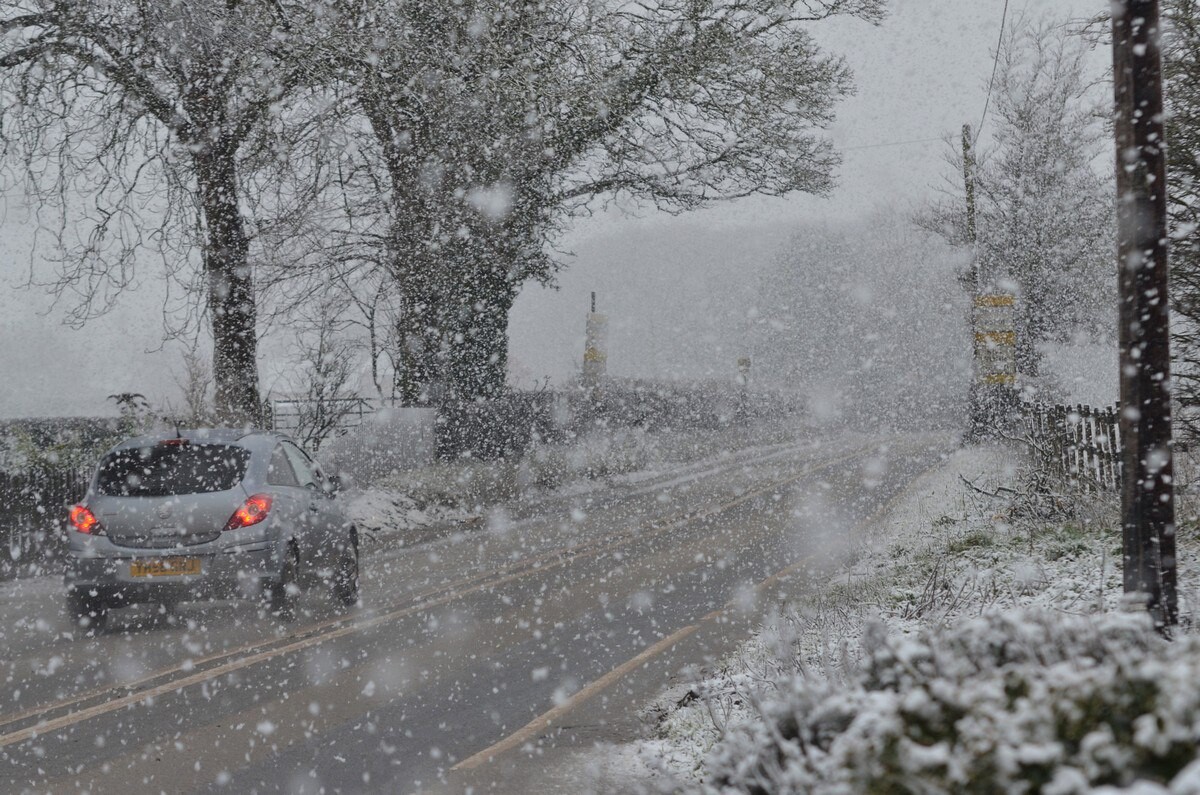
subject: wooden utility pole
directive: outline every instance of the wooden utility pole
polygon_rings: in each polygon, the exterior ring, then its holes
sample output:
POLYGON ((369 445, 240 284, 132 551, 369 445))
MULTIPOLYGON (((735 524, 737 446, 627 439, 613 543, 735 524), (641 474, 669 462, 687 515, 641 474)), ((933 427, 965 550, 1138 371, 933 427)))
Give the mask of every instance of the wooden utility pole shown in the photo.
POLYGON ((973 294, 979 289, 979 268, 977 244, 975 181, 975 159, 973 151, 972 131, 970 124, 964 124, 962 132, 963 165, 966 201, 966 233, 967 241, 973 250, 968 283, 968 290, 973 294))
POLYGON ((963 284, 972 298, 973 310, 971 319, 974 341, 974 372, 969 397, 969 424, 965 439, 969 442, 977 442, 1002 436, 1009 430, 1016 417, 1019 403, 1016 387, 1014 300, 1012 295, 996 293, 993 288, 984 294, 983 289, 994 287, 983 276, 977 244, 977 223, 974 143, 970 124, 963 124, 962 133, 963 171, 966 201, 966 238, 971 250, 971 263, 963 284))
POLYGON ((1123 569, 1125 593, 1142 595, 1156 625, 1165 631, 1178 622, 1171 433, 1169 322, 1165 167, 1159 0, 1117 0, 1113 4, 1113 34, 1118 232, 1120 379, 1123 481, 1122 488, 1123 569))
POLYGON ((972 132, 970 124, 964 124, 962 132, 963 161, 967 211, 966 222, 968 241, 973 245, 976 241, 976 213, 975 190, 975 160, 973 151, 972 132))

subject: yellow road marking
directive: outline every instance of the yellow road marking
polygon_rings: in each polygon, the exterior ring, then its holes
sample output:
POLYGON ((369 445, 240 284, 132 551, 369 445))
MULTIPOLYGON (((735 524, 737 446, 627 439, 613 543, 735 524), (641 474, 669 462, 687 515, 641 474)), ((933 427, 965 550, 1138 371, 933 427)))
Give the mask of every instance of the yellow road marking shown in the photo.
MULTIPOLYGON (((450 771, 472 770, 536 737, 573 709, 608 687, 625 675, 697 631, 702 625, 718 619, 734 605, 730 603, 703 616, 697 623, 688 625, 648 647, 634 657, 590 683, 561 704, 543 713, 512 734, 451 767, 450 771)), ((883 505, 857 526, 861 529, 873 525, 895 507, 937 463, 920 472, 907 486, 887 500, 883 505)), ((771 575, 754 586, 753 590, 759 591, 789 576, 812 561, 807 557, 771 575)))
MULTIPOLYGON (((162 695, 180 690, 271 659, 305 649, 330 640, 448 603, 475 592, 527 576, 532 571, 523 571, 502 578, 481 583, 471 588, 447 594, 443 597, 377 616, 281 646, 268 649, 194 674, 170 681, 156 687, 134 693, 16 731, 0 736, 0 748, 52 732, 162 695)), ((555 566, 541 567, 548 569, 555 566)))
MULTIPOLYGON (((933 469, 943 462, 939 460, 923 470, 903 488, 885 501, 883 505, 857 525, 856 530, 862 530, 867 529, 879 523, 885 517, 894 510, 901 500, 909 496, 912 492, 933 469)), ((811 562, 811 558, 807 557, 770 576, 754 587, 754 590, 762 590, 779 581, 787 578, 811 562)), ((710 616, 705 616, 706 621, 710 616)))
MULTIPOLYGON (((499 573, 517 571, 544 560, 551 559, 576 550, 630 537, 637 530, 627 530, 619 533, 525 558, 504 567, 425 588, 406 598, 406 602, 425 599, 449 589, 485 580, 499 573)), ((21 722, 35 716, 75 705, 98 697, 110 692, 127 691, 172 674, 186 672, 182 665, 172 665, 147 674, 134 680, 97 688, 74 697, 49 704, 33 707, 18 713, 0 716, 0 728, 21 722)), ((256 640, 228 649, 190 660, 189 670, 209 663, 276 646, 288 638, 308 637, 327 628, 354 621, 354 617, 343 615, 297 628, 283 637, 266 640, 256 640)), ((716 476, 736 466, 747 466, 773 459, 787 451, 789 445, 784 444, 781 449, 749 460, 736 460, 702 476, 716 476)), ((704 518, 707 514, 691 517, 687 514, 681 514, 666 520, 669 527, 675 527, 678 522, 704 518)), ((806 444, 789 446, 797 453, 810 451, 811 447, 806 444)), ((648 528, 656 529, 656 523, 651 523, 648 528)))
POLYGON ((542 731, 560 717, 568 713, 577 706, 606 688, 626 674, 693 633, 699 628, 699 624, 694 624, 682 628, 645 649, 639 654, 595 680, 557 706, 549 710, 504 739, 453 766, 452 771, 473 769, 489 761, 496 756, 522 744, 542 731))
MULTIPOLYGON (((0 735, 0 748, 37 737, 169 693, 284 655, 445 604, 482 590, 500 585, 543 571, 564 566, 582 556, 567 554, 590 546, 598 554, 638 534, 638 530, 628 530, 602 539, 547 553, 540 560, 558 555, 559 560, 552 563, 517 566, 506 576, 494 579, 493 572, 478 579, 473 587, 449 592, 439 598, 348 623, 346 618, 307 627, 308 637, 279 646, 273 646, 241 658, 140 691, 132 693, 16 731, 0 735), (345 625, 326 632, 313 632, 314 628, 340 623, 345 625)), ((873 442, 850 453, 805 469, 801 472, 744 494, 733 500, 694 514, 685 514, 657 527, 652 524, 642 537, 653 537, 682 525, 718 514, 822 470, 859 456, 877 445, 873 442)), ((107 692, 103 689, 90 695, 48 706, 25 714, 26 718, 72 705, 107 692)), ((161 674, 144 677, 137 682, 145 682, 181 669, 174 667, 161 674)), ((233 656, 237 652, 226 652, 209 656, 208 661, 233 656)), ((138 684, 134 683, 107 689, 115 691, 127 689, 138 684)), ((22 719, 14 716, 0 725, 10 725, 22 719)), ((248 647, 261 649, 270 644, 258 643, 248 647)))

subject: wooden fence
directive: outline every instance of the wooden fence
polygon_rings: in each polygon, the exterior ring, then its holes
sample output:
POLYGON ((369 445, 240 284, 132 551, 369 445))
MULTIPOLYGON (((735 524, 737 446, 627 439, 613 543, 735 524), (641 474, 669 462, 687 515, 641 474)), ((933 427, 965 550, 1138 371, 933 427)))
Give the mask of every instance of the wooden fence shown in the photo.
POLYGON ((1121 482, 1121 442, 1117 407, 1099 408, 1081 405, 1069 406, 1064 405, 1030 404, 1025 407, 1024 417, 1028 442, 1044 471, 1087 491, 1119 491, 1121 482))

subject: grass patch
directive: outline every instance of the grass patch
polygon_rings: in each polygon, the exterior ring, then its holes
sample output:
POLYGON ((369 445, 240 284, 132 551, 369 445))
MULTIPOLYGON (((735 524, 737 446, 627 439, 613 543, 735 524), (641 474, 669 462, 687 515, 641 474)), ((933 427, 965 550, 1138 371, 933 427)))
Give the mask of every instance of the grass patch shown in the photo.
POLYGON ((951 555, 958 555, 971 550, 991 547, 995 545, 995 540, 992 533, 987 530, 978 529, 967 532, 948 541, 944 553, 951 555))

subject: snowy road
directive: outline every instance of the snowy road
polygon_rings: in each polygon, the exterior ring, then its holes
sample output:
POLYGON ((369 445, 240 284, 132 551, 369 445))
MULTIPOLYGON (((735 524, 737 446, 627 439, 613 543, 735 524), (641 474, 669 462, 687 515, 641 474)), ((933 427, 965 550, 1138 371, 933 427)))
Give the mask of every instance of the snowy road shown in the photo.
POLYGON ((59 613, 57 584, 49 579, 4 586, 0 612, 0 674, 7 682, 0 708, 0 791, 107 792, 180 791, 460 791, 469 785, 505 791, 518 780, 537 781, 538 759, 528 749, 587 743, 628 732, 638 707, 684 665, 701 663, 733 647, 788 582, 776 575, 824 568, 860 542, 868 520, 954 444, 947 435, 809 440, 740 452, 720 462, 509 509, 478 526, 413 548, 383 542, 364 549, 364 606, 344 616, 307 597, 305 615, 284 629, 246 604, 186 605, 170 616, 142 608, 120 612, 100 639, 73 638, 59 613))

